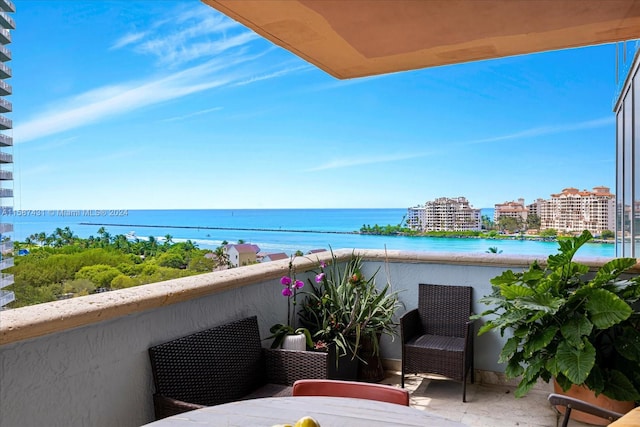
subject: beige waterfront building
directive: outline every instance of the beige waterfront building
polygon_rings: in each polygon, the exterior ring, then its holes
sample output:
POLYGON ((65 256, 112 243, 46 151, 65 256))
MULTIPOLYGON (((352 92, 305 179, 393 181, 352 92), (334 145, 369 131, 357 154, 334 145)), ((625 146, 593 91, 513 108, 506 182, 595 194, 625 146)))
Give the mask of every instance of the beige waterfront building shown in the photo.
POLYGON ((521 218, 522 223, 526 223, 527 218, 528 214, 528 209, 525 205, 525 202, 523 198, 521 198, 516 201, 512 201, 494 205, 494 216, 493 220, 496 224, 499 221, 500 217, 506 217, 521 218))
POLYGON ((560 193, 551 195, 551 199, 545 200, 538 199, 535 203, 541 222, 541 229, 553 228, 563 233, 578 233, 588 229, 592 234, 599 234, 606 230, 615 230, 615 195, 611 193, 609 187, 600 186, 594 187, 592 191, 575 189, 571 187, 563 189, 560 193))
POLYGON ((474 209, 469 203, 465 197, 450 198, 442 197, 434 200, 426 202, 425 205, 408 208, 407 221, 409 228, 419 231, 476 231, 481 229, 481 213, 480 209, 474 209))

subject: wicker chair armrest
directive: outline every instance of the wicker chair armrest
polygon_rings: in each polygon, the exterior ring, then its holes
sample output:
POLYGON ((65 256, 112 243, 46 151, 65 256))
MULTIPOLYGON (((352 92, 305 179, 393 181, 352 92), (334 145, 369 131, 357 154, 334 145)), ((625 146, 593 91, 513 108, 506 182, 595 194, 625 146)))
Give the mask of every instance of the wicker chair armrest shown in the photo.
POLYGON ((557 411, 557 406, 561 406, 566 408, 562 426, 566 427, 570 417, 571 410, 579 411, 599 417, 610 421, 614 421, 622 417, 624 415, 619 413, 596 406, 578 399, 563 395, 552 393, 547 398, 557 411))
POLYGON ((277 384, 292 386, 294 382, 300 379, 328 379, 328 353, 324 352, 288 350, 263 348, 263 356, 266 364, 267 382, 277 384))
POLYGON ((404 344, 412 338, 416 336, 422 335, 422 324, 420 320, 420 315, 418 309, 414 309, 404 314, 400 319, 401 332, 401 336, 402 344, 404 344))
POLYGON ((205 406, 186 402, 160 395, 156 393, 153 396, 155 415, 156 419, 159 419, 175 415, 181 413, 202 408, 205 406))

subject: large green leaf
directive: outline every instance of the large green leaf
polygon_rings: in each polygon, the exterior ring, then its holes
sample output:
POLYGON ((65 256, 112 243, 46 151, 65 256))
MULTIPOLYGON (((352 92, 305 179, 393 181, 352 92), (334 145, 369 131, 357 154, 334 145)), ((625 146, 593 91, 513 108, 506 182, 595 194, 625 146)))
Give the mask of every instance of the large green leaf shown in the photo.
POLYGON ((514 393, 515 397, 522 397, 526 395, 537 383, 537 378, 529 380, 525 379, 524 379, 519 383, 514 393))
POLYGON ((490 281, 493 285, 498 286, 505 284, 511 284, 517 282, 519 276, 511 270, 507 270, 502 273, 502 274, 491 279, 490 281))
MULTIPOLYGON (((622 334, 615 340, 613 342, 615 349, 625 358, 631 361, 640 362, 640 331, 630 325, 624 328, 622 334)), ((639 373, 640 369, 638 369, 639 373)))
POLYGON ((622 372, 615 370, 611 370, 607 379, 606 384, 603 394, 615 400, 626 401, 633 401, 640 400, 640 392, 635 388, 630 380, 622 372))
POLYGON ((568 340, 570 344, 576 347, 580 347, 582 344, 582 337, 590 334, 593 328, 593 324, 585 317, 572 317, 569 321, 562 325, 560 329, 563 337, 568 340))
POLYGON ((508 361, 505 371, 505 376, 508 378, 515 378, 520 376, 524 371, 524 369, 520 363, 519 358, 515 357, 508 361))
POLYGON ((512 357, 514 353, 518 350, 518 346, 520 341, 520 339, 516 337, 510 337, 506 342, 499 356, 498 363, 504 363, 509 361, 512 357))
POLYGON ((544 368, 545 361, 544 358, 539 355, 527 360, 527 365, 524 372, 523 376, 527 381, 536 380, 540 375, 544 368))
POLYGON ((598 269, 596 276, 590 281, 592 285, 599 286, 616 278, 621 274, 636 264, 637 260, 634 258, 616 258, 606 263, 598 269))
POLYGON ((603 392, 605 388, 605 382, 603 373, 601 368, 596 364, 592 369, 586 382, 585 385, 597 395, 603 392))
POLYGON ((537 268, 531 268, 531 269, 522 273, 520 280, 524 283, 529 285, 533 285, 533 284, 537 285, 539 282, 546 274, 544 270, 537 268))
POLYGON ((504 284, 500 286, 501 295, 508 300, 512 300, 518 298, 522 298, 522 297, 535 295, 535 291, 527 287, 517 284, 504 284))
POLYGON ((557 377, 562 374, 560 374, 560 370, 557 363, 556 358, 557 357, 551 357, 546 361, 545 365, 545 369, 550 372, 553 376, 557 377))
POLYGON ((558 310, 565 303, 564 299, 555 297, 549 293, 545 293, 541 294, 537 294, 521 298, 520 303, 521 307, 536 311, 541 311, 548 313, 555 314, 558 310))
POLYGON ((552 326, 541 331, 532 336, 525 345, 524 348, 525 357, 531 357, 533 353, 534 353, 548 346, 555 336, 559 328, 556 326, 552 326))
POLYGON ((561 342, 558 346, 556 354, 556 358, 560 371, 571 381, 575 384, 580 384, 584 383, 595 363, 596 352, 594 346, 587 340, 583 340, 584 346, 580 349, 572 346, 566 341, 561 342))
POLYGON ((585 307, 591 316, 591 320, 597 329, 606 329, 627 319, 633 311, 631 307, 623 300, 613 293, 603 289, 593 289, 589 296, 585 307))
POLYGON ((579 248, 593 237, 588 230, 584 230, 580 236, 567 239, 558 239, 559 249, 560 253, 555 255, 550 255, 548 258, 548 265, 550 269, 554 269, 565 266, 573 257, 579 248))

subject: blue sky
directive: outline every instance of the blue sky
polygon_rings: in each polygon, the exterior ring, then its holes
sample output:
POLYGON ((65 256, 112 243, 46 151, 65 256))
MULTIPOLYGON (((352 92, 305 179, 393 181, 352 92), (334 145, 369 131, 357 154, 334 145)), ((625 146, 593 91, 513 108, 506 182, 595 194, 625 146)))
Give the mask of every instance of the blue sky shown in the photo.
POLYGON ((333 208, 398 208, 412 206, 440 197, 466 196, 476 209, 523 197, 527 203, 570 186, 585 189, 605 184, 615 191, 615 125, 612 105, 615 89, 615 45, 607 45, 534 54, 344 81, 337 80, 198 1, 16 1, 16 28, 12 35, 13 96, 15 196, 16 209, 333 208))

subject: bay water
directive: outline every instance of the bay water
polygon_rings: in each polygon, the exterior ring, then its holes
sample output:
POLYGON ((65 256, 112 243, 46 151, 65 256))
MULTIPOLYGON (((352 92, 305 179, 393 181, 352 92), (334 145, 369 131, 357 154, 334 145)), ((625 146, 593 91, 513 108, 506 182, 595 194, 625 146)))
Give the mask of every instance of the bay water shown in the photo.
MULTIPOLYGON (((13 240, 22 241, 28 236, 42 232, 52 234, 56 228, 68 227, 80 237, 98 236, 97 230, 103 227, 112 235, 123 234, 146 240, 150 235, 161 239, 168 234, 177 242, 190 239, 204 249, 213 249, 225 241, 235 243, 240 239, 259 246, 264 253, 284 252, 291 254, 299 250, 305 253, 311 250, 330 247, 334 249, 350 248, 445 252, 485 253, 491 247, 496 247, 505 254, 536 255, 546 256, 557 252, 557 242, 464 238, 412 237, 404 236, 378 236, 354 234, 364 225, 400 225, 407 212, 407 208, 387 208, 383 209, 273 209, 157 210, 17 210, 3 221, 14 223, 13 240)), ((590 243, 579 250, 578 257, 615 257, 614 244, 590 243)), ((482 214, 492 217, 494 209, 483 209, 482 214)))

